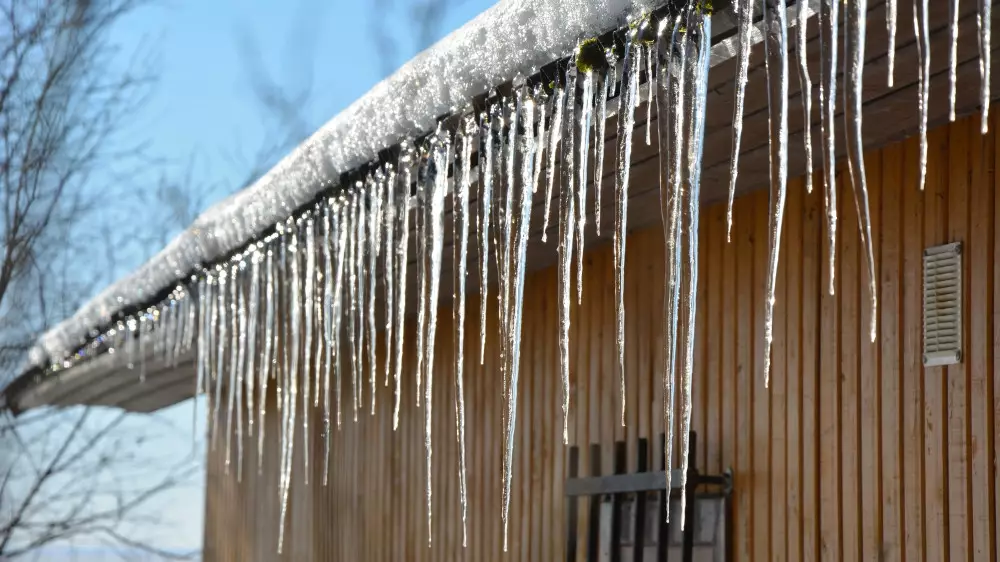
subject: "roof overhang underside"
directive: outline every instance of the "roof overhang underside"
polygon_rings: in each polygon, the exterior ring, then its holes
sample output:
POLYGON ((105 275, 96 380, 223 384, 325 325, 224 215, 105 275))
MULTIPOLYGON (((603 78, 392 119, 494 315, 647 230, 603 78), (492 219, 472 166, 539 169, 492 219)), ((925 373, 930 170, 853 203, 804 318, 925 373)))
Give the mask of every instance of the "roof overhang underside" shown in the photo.
MULTIPOLYGON (((194 357, 188 354, 172 366, 151 357, 127 370, 103 355, 53 376, 22 381, 19 391, 8 396, 8 406, 15 412, 41 406, 102 405, 149 413, 192 397, 194 392, 194 357)), ((864 141, 869 150, 915 135, 921 122, 918 110, 918 48, 912 27, 912 3, 899 2, 894 88, 887 88, 887 53, 886 8, 883 2, 870 2, 864 72, 864 141)), ((730 58, 714 66, 709 76, 702 184, 703 205, 726 199, 732 147, 732 120, 735 91, 735 59, 730 58)), ((747 93, 737 195, 768 186, 769 181, 767 89, 762 44, 753 47, 747 93)), ((659 224, 658 156, 655 139, 651 147, 645 144, 646 104, 637 109, 633 146, 628 225, 631 230, 659 224)), ((931 127, 948 122, 948 94, 949 2, 930 2, 931 85, 928 121, 931 127)), ((959 25, 964 32, 957 45, 957 115, 967 115, 979 109, 979 51, 975 33, 977 8, 971 1, 960 4, 959 25)), ((803 98, 793 64, 789 91, 789 176, 794 177, 805 173, 803 98)), ((544 189, 534 196, 528 257, 529 270, 544 269, 556 262, 555 221, 549 223, 549 244, 541 244, 544 189)), ((813 107, 817 105, 820 58, 819 31, 814 19, 809 24, 807 54, 813 81, 813 107)), ((607 127, 604 185, 613 185, 616 122, 613 116, 607 127)), ((446 231, 441 294, 451 298, 450 228, 446 231)), ((733 23, 727 14, 717 14, 714 28, 717 37, 732 36, 733 23)), ((607 227, 598 235, 589 229, 586 245, 589 249, 611 239, 612 231, 607 227)), ((819 166, 819 110, 813 109, 812 122, 815 162, 819 166)), ((599 202, 606 216, 612 216, 614 201, 613 189, 605 189, 599 202)), ((478 276, 470 275, 467 282, 469 292, 478 292, 478 276)), ((469 271, 477 270, 475 251, 469 254, 469 271)), ((995 71, 991 91, 1000 94, 995 71)), ((594 204, 594 189, 590 189, 588 206, 594 204)), ((838 147, 838 157, 845 153, 842 143, 838 147)))

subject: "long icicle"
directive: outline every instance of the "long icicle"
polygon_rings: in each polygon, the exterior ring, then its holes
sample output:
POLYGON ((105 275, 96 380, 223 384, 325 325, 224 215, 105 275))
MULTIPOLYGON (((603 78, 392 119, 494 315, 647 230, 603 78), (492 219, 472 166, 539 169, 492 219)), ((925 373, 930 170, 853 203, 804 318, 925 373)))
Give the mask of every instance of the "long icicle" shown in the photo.
POLYGON ((364 390, 365 354, 366 347, 372 343, 368 341, 368 309, 367 304, 368 278, 371 273, 367 269, 366 255, 368 250, 369 216, 370 211, 367 191, 362 181, 356 183, 358 191, 357 197, 358 205, 356 252, 357 268, 357 288, 356 295, 358 316, 357 329, 358 368, 355 374, 357 389, 357 408, 360 412, 364 407, 364 390))
POLYGON ((255 361, 257 354, 257 338, 260 324, 259 319, 260 290, 262 274, 260 264, 263 258, 259 244, 253 244, 251 252, 251 268, 250 275, 251 279, 247 304, 247 345, 244 375, 244 380, 246 385, 247 421, 248 435, 252 437, 254 433, 255 393, 256 372, 262 370, 262 366, 255 361))
POLYGON ((414 153, 412 145, 407 142, 403 145, 399 159, 398 194, 397 228, 396 267, 395 323, 395 340, 394 383, 395 389, 393 417, 393 430, 398 429, 401 400, 401 379, 403 367, 403 357, 405 334, 404 326, 406 307, 406 293, 410 210, 409 209, 411 177, 414 153))
POLYGON ((370 415, 375 416, 377 370, 376 357, 377 327, 376 320, 377 268, 379 252, 381 245, 381 232, 382 203, 378 177, 381 172, 376 170, 374 181, 370 181, 367 189, 370 203, 367 220, 368 226, 368 294, 368 364, 370 399, 370 415))
POLYGON ((418 170, 416 203, 415 207, 416 235, 415 246, 417 257, 417 301, 418 305, 417 316, 415 388, 416 392, 416 407, 419 408, 422 400, 422 389, 426 339, 426 328, 427 306, 426 302, 427 288, 427 212, 426 208, 428 195, 426 185, 428 181, 427 175, 432 172, 431 155, 426 153, 426 148, 421 148, 420 163, 418 170))
MULTIPOLYGON (((672 88, 676 79, 672 74, 673 32, 669 38, 664 37, 664 32, 671 22, 665 18, 661 23, 658 31, 657 50, 657 70, 659 74, 656 91, 659 165, 659 199, 665 250, 664 254, 665 270, 664 296, 662 314, 664 336, 661 341, 664 359, 670 358, 670 350, 673 345, 669 328, 670 324, 671 278, 674 270, 672 266, 674 229, 672 208, 676 201, 673 180, 674 168, 672 153, 672 122, 671 115, 673 107, 672 88)), ((667 399, 672 393, 672 370, 669 364, 664 367, 662 376, 663 392, 663 427, 667 442, 672 438, 672 405, 667 399)), ((665 446, 665 460, 666 490, 671 489, 670 454, 665 446)), ((671 29, 676 28, 675 21, 671 29)))
POLYGON ((754 0, 739 0, 736 6, 738 55, 736 85, 736 98, 734 106, 732 148, 730 167, 730 180, 728 196, 727 219, 727 242, 731 240, 731 233, 733 218, 733 207, 741 146, 745 100, 745 92, 748 78, 750 51, 752 44, 750 35, 753 27, 753 14, 754 0))
POLYGON ((351 389, 353 409, 353 419, 356 423, 358 417, 358 390, 357 385, 358 359, 358 342, 356 341, 358 317, 357 312, 357 241, 357 225, 359 217, 358 194, 354 192, 348 196, 346 203, 345 220, 344 228, 348 230, 347 261, 345 265, 348 273, 347 286, 347 333, 351 364, 351 389))
POLYGON ((764 7, 765 37, 764 43, 768 90, 770 167, 769 232, 768 251, 769 255, 765 294, 764 341, 764 387, 769 387, 770 353, 773 336, 773 317, 784 209, 787 191, 788 103, 788 78, 789 80, 786 12, 784 2, 780 0, 765 0, 764 7))
POLYGON ((395 303, 394 298, 396 287, 395 281, 396 269, 396 195, 395 191, 396 183, 396 168, 390 165, 384 183, 384 198, 385 212, 383 228, 383 238, 385 243, 383 249, 384 285, 384 307, 385 323, 383 328, 385 333, 384 358, 384 386, 388 387, 392 368, 392 355, 394 335, 393 331, 395 303))
MULTIPOLYGON (((797 2, 796 13, 796 51, 798 66, 798 76, 803 108, 803 129, 806 164, 805 185, 807 193, 811 194, 813 189, 813 170, 812 115, 812 81, 808 67, 807 53, 808 5, 807 1, 797 2)), ((896 0, 888 0, 894 5, 896 0)), ((890 83, 892 72, 890 67, 890 83)))
POLYGON ((454 192, 454 206, 453 240, 458 242, 454 244, 455 281, 453 298, 455 330, 455 385, 456 436, 459 452, 459 485, 460 505, 462 512, 462 546, 467 547, 467 490, 466 467, 465 429, 464 364, 466 279, 467 273, 467 259, 469 236, 469 194, 471 183, 471 161, 475 137, 475 123, 470 114, 464 119, 462 134, 460 138, 460 152, 457 159, 456 188, 454 192))
POLYGON ((348 266, 347 261, 349 244, 348 237, 350 223, 349 218, 349 200, 341 196, 337 202, 334 215, 337 225, 334 231, 337 238, 337 247, 334 280, 333 300, 332 304, 334 317, 332 346, 334 351, 334 397, 336 416, 336 424, 339 430, 342 423, 342 387, 344 358, 342 352, 342 341, 343 323, 345 316, 343 301, 344 293, 344 287, 345 270, 348 266))
POLYGON ((981 111, 981 134, 985 135, 988 131, 989 125, 990 90, 991 70, 991 24, 992 0, 979 0, 979 9, 977 15, 977 22, 979 55, 979 66, 981 81, 980 97, 981 111))
POLYGON ((336 249, 333 233, 337 228, 335 212, 331 212, 332 202, 327 201, 322 210, 322 239, 321 243, 323 260, 323 287, 322 308, 324 313, 323 318, 323 341, 322 345, 325 367, 322 373, 323 385, 323 422, 324 456, 323 486, 328 485, 328 475, 331 438, 331 400, 330 375, 334 368, 333 335, 334 310, 333 305, 333 260, 336 249))
MULTIPOLYGON (((424 374, 425 408, 424 414, 425 428, 427 522, 428 524, 428 547, 432 538, 432 464, 433 450, 432 441, 434 364, 435 338, 443 245, 444 227, 443 222, 445 197, 447 192, 448 179, 447 175, 451 149, 450 139, 440 136, 434 143, 432 156, 433 176, 429 178, 431 191, 427 207, 427 223, 426 228, 429 236, 428 261, 428 287, 426 293, 425 305, 428 320, 426 324, 424 374)), ((439 131, 439 135, 447 135, 443 131, 439 131)))
MULTIPOLYGON (((695 350, 695 331, 697 311, 700 184, 705 121, 705 110, 711 41, 711 13, 694 13, 697 44, 697 59, 692 58, 693 66, 690 73, 691 102, 687 157, 688 169, 686 223, 687 254, 685 279, 687 283, 685 289, 686 311, 685 352, 682 374, 682 399, 681 462, 680 471, 681 479, 680 528, 684 530, 687 498, 687 481, 689 462, 691 418, 692 412, 692 380, 695 350)), ((785 67, 787 85, 787 57, 785 67)))
MULTIPOLYGON (((311 399, 311 377, 315 377, 319 374, 312 371, 313 333, 313 317, 314 311, 316 270, 315 261, 315 223, 311 215, 299 226, 305 230, 304 261, 304 270, 302 274, 304 289, 304 299, 301 306, 304 318, 300 329, 304 330, 303 336, 302 381, 302 410, 303 414, 302 425, 304 436, 310 436, 309 419, 310 406, 315 407, 311 399)), ((309 446, 303 446, 304 484, 309 485, 310 463, 309 446)))
POLYGON ((867 0, 855 0, 848 4, 847 21, 847 28, 845 36, 845 59, 846 69, 845 76, 848 87, 845 92, 846 99, 844 116, 847 135, 849 169, 851 174, 855 205, 858 215, 861 241, 865 246, 869 281, 870 311, 870 339, 873 343, 876 339, 877 321, 877 301, 875 264, 871 228, 871 220, 868 189, 867 185, 862 130, 862 89, 865 47, 867 0))
POLYGON ((259 402, 258 417, 258 445, 257 449, 258 457, 258 475, 263 474, 264 443, 265 427, 264 421, 267 408, 266 403, 268 384, 269 380, 273 375, 276 363, 276 339, 278 330, 275 324, 275 308, 278 297, 275 279, 275 271, 276 267, 273 247, 268 247, 266 251, 266 284, 264 329, 263 333, 264 341, 264 347, 259 375, 260 379, 259 384, 261 398, 259 402))
MULTIPOLYGON (((563 443, 568 445, 568 416, 570 401, 569 366, 569 332, 571 321, 571 286, 573 246, 575 230, 573 220, 576 215, 573 189, 574 175, 572 167, 573 154, 572 141, 573 135, 572 112, 568 119, 561 124, 563 129, 559 134, 566 134, 568 141, 562 144, 563 160, 559 198, 560 199, 558 265, 559 332, 560 366, 562 385, 563 435, 563 443)), ((574 108, 570 104, 569 111, 574 108)))
MULTIPOLYGON (((628 187, 630 171, 634 115, 637 99, 639 69, 641 68, 641 46, 636 40, 636 31, 632 30, 626 37, 625 54, 622 83, 622 92, 619 99, 618 137, 619 141, 615 193, 614 271, 615 279, 616 335, 620 394, 620 424, 625 426, 625 370, 624 366, 625 346, 624 338, 625 326, 624 292, 625 256, 627 224, 628 187)), ((643 25, 648 25, 648 19, 643 25)))
POLYGON ((285 394, 285 405, 286 427, 283 437, 283 456, 281 496, 281 509, 279 527, 278 552, 282 552, 283 542, 289 495, 292 463, 294 456, 295 427, 299 371, 301 312, 297 238, 296 228, 292 225, 288 251, 288 266, 290 274, 288 296, 290 338, 289 369, 285 375, 287 390, 285 394))
MULTIPOLYGON (((532 197, 532 190, 529 184, 530 170, 535 155, 530 148, 523 156, 522 177, 516 209, 518 213, 516 221, 517 229, 513 259, 513 277, 510 297, 512 304, 509 316, 508 334, 510 347, 507 358, 510 376, 507 409, 508 424, 506 430, 505 464, 508 468, 505 475, 503 515, 504 529, 504 552, 508 550, 509 505, 513 465, 513 454, 516 426, 517 404, 517 394, 520 366, 520 352, 524 286, 527 257, 526 251, 530 232, 530 221, 532 197)), ((530 99, 524 104, 526 120, 530 118, 530 108, 532 103, 530 99)))
POLYGON ((478 253, 480 277, 480 349, 479 362, 481 366, 484 362, 486 345, 488 298, 488 276, 490 231, 492 194, 493 144, 492 138, 493 124, 492 108, 480 113, 480 136, 478 169, 479 173, 479 185, 478 246, 478 253))
MULTIPOLYGON (((671 237, 667 242, 669 266, 668 284, 669 298, 665 304, 668 308, 665 320, 665 342, 669 344, 665 351, 668 372, 665 383, 664 396, 667 403, 665 411, 665 425, 666 437, 664 451, 668 490, 671 486, 670 477, 674 443, 674 417, 678 344, 678 326, 680 314, 682 237, 682 206, 684 182, 683 158, 687 139, 685 134, 687 79, 686 73, 688 54, 686 33, 678 16, 673 29, 671 43, 675 45, 676 51, 672 78, 673 114, 671 121, 673 136, 671 144, 672 168, 671 175, 672 191, 671 220, 671 237)), ((666 516, 669 523, 670 510, 668 506, 666 516)))
POLYGON ((835 163, 836 159, 835 124, 838 44, 839 0, 821 0, 820 20, 821 60, 820 104, 821 108, 821 132, 823 140, 822 160, 824 175, 824 202, 827 221, 828 266, 828 291, 832 296, 835 290, 836 262, 837 196, 835 163))

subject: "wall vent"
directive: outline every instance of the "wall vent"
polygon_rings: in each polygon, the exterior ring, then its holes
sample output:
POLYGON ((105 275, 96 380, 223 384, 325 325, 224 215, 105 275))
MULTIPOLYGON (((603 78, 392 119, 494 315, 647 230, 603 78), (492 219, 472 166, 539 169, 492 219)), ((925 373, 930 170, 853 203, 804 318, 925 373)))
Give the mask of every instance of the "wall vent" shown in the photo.
POLYGON ((923 365, 929 367, 956 364, 962 362, 962 244, 957 242, 925 249, 923 257, 923 365))

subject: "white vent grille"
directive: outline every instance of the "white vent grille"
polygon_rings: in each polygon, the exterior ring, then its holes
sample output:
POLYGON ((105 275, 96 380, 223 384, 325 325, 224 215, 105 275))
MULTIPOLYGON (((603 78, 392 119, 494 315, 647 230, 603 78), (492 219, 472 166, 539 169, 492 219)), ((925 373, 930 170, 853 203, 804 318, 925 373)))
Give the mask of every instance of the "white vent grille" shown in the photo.
POLYGON ((960 242, 925 249, 923 259, 923 364, 928 367, 961 363, 962 356, 962 247, 960 242))

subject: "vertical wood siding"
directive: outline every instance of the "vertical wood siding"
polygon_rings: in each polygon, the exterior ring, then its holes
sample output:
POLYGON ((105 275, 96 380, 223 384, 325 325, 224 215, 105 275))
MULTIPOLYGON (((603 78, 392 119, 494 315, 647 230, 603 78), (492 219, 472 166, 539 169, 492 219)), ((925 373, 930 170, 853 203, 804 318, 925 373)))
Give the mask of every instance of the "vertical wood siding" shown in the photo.
MULTIPOLYGON (((732 243, 726 244, 724 205, 703 209, 693 428, 699 435, 699 465, 709 472, 734 471, 733 550, 736 560, 996 560, 1000 487, 997 478, 1000 373, 994 359, 1000 345, 997 225, 1000 203, 996 196, 996 119, 988 136, 979 136, 977 119, 968 119, 931 132, 927 190, 917 191, 917 139, 866 153, 878 277, 878 340, 871 344, 865 258, 846 174, 838 175, 840 223, 834 296, 827 295, 828 264, 819 175, 814 194, 805 194, 801 178, 791 182, 779 276, 770 389, 764 389, 762 331, 767 238, 766 191, 737 200, 732 243), (964 363, 953 367, 924 369, 921 363, 921 254, 924 247, 952 241, 964 242, 964 363)), ((391 391, 378 383, 376 415, 368 415, 368 395, 357 425, 346 408, 343 427, 332 431, 329 483, 323 486, 324 447, 321 415, 313 410, 312 434, 298 442, 283 560, 562 560, 566 533, 563 494, 567 451, 561 442, 555 269, 533 273, 525 289, 525 321, 509 552, 502 554, 501 507, 501 392, 496 353, 478 364, 478 299, 470 299, 465 353, 469 506, 467 547, 463 549, 458 491, 451 315, 443 310, 435 362, 433 514, 429 538, 424 491, 423 406, 417 406, 411 370, 404 376, 400 428, 392 432, 391 391), (302 466, 302 446, 311 447, 309 485, 302 466)), ((580 445, 580 466, 611 472, 613 442, 624 439, 632 472, 639 436, 660 444, 663 354, 660 347, 663 264, 662 234, 656 228, 633 233, 628 241, 626 354, 627 426, 619 425, 610 244, 594 248, 585 258, 584 301, 572 309, 570 443, 580 445), (601 444, 601 459, 591 459, 589 444, 601 444)), ((222 444, 209 454, 205 559, 213 561, 276 560, 278 423, 272 395, 267 418, 263 471, 258 475, 256 440, 247 439, 242 483, 235 479, 235 463, 226 475, 222 444)), ((489 347, 496 350, 495 308, 490 309, 489 347)), ((407 354, 414 354, 411 325, 407 354)))

